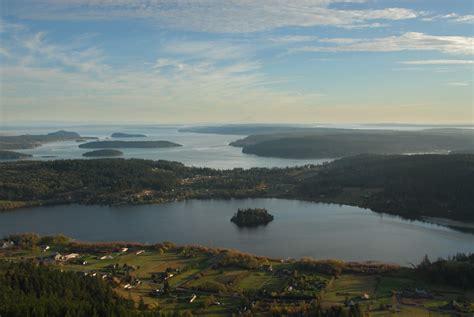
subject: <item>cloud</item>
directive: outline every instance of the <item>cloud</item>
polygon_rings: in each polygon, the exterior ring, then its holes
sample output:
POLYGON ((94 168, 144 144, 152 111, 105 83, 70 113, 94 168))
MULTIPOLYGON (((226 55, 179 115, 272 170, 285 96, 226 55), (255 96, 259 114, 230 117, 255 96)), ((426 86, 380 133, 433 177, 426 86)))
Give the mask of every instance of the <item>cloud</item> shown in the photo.
POLYGON ((421 20, 426 21, 447 20, 451 22, 463 23, 467 23, 471 24, 474 23, 474 15, 460 15, 456 13, 449 13, 451 14, 441 15, 437 15, 429 17, 426 17, 421 20))
POLYGON ((164 44, 161 50, 164 53, 176 55, 190 59, 203 59, 203 58, 216 61, 220 60, 239 59, 243 58, 249 54, 251 50, 251 48, 241 43, 232 43, 232 42, 223 40, 219 41, 209 41, 182 40, 178 41, 171 41, 164 44))
POLYGON ((0 68, 2 107, 2 120, 49 120, 71 118, 72 113, 75 120, 84 120, 123 121, 172 122, 199 121, 205 122, 243 120, 250 115, 277 121, 287 109, 296 109, 295 118, 318 102, 320 95, 315 93, 307 94, 273 88, 273 84, 278 81, 288 81, 284 78, 268 77, 262 73, 260 63, 253 59, 252 51, 246 46, 226 41, 190 41, 188 46, 184 40, 165 43, 157 54, 155 61, 150 67, 123 64, 112 67, 108 65, 108 56, 95 47, 84 43, 71 45, 53 42, 46 32, 29 33, 13 34, 3 43, 13 57, 3 61, 0 68))
POLYGON ((277 0, 263 0, 259 1, 245 0, 231 0, 227 1, 209 0, 194 1, 180 0, 151 0, 143 1, 133 0, 125 1, 94 0, 84 1, 32 0, 15 5, 10 3, 8 10, 11 14, 21 18, 55 20, 69 20, 135 18, 150 20, 162 26, 171 27, 178 29, 206 32, 225 33, 238 33, 264 31, 282 27, 293 26, 306 27, 320 25, 342 27, 378 27, 382 25, 377 20, 401 20, 417 18, 418 13, 410 9, 402 8, 394 8, 347 10, 335 8, 332 4, 343 3, 364 3, 364 0, 301 0, 297 1, 277 0))
POLYGON ((335 45, 330 45, 308 46, 294 49, 294 51, 311 52, 385 52, 408 51, 435 51, 452 54, 470 55, 474 54, 473 37, 455 36, 439 36, 416 32, 408 32, 398 36, 394 36, 378 38, 366 38, 362 39, 358 38, 339 38, 320 40, 321 43, 329 43, 335 45))
POLYGON ((449 59, 451 60, 422 60, 406 61, 400 62, 401 64, 416 65, 472 65, 474 64, 474 60, 455 60, 449 59))
POLYGON ((269 41, 281 44, 299 43, 304 42, 309 42, 314 41, 318 39, 319 38, 315 36, 301 35, 289 35, 285 36, 275 37, 269 38, 269 41))
POLYGON ((447 85, 452 86, 463 87, 468 86, 472 86, 472 83, 467 81, 463 81, 465 82, 451 82, 447 83, 447 85))

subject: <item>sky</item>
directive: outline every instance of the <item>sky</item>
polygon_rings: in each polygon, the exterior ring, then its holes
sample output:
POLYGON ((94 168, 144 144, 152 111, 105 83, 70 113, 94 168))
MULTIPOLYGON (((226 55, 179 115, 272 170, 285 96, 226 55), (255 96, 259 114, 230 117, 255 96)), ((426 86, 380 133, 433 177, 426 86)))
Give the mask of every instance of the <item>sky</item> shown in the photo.
POLYGON ((474 123, 474 44, 474 0, 168 0, 0 0, 0 124, 44 122, 119 123, 332 123, 336 124, 363 123, 469 124, 474 123))

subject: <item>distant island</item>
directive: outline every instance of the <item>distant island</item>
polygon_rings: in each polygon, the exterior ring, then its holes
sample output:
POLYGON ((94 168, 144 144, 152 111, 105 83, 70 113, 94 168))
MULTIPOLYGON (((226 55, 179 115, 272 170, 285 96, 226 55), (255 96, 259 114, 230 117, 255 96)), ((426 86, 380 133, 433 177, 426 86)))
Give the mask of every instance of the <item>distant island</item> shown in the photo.
POLYGON ((133 138, 142 137, 146 137, 146 135, 142 134, 132 134, 124 133, 116 132, 118 133, 114 133, 110 136, 113 138, 133 138))
POLYGON ((32 157, 32 155, 11 151, 4 150, 0 150, 0 160, 11 160, 22 159, 32 157))
POLYGON ((111 157, 122 156, 123 154, 123 152, 117 150, 111 149, 103 149, 99 150, 96 150, 88 152, 82 154, 82 156, 87 157, 111 157))
POLYGON ((231 218, 231 222, 235 223, 238 227, 254 227, 262 225, 266 225, 272 221, 273 221, 274 217, 273 215, 269 214, 267 210, 263 208, 249 208, 247 209, 238 209, 237 213, 231 218))
POLYGON ((31 149, 40 146, 45 143, 61 141, 81 140, 85 140, 98 139, 94 137, 84 137, 75 132, 62 130, 54 132, 44 135, 29 135, 7 136, 0 136, 0 149, 8 150, 21 149, 31 149))
POLYGON ((104 149, 123 148, 164 148, 179 147, 183 145, 167 141, 93 141, 95 142, 90 142, 79 145, 79 148, 100 148, 104 149))

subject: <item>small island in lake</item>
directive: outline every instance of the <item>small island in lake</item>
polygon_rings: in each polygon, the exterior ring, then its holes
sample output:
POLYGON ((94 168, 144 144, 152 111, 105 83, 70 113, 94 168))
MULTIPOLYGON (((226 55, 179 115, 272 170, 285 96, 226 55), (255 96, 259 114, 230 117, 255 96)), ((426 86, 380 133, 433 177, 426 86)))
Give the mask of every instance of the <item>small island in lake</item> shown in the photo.
POLYGON ((114 133, 110 136, 113 138, 131 138, 142 137, 146 137, 146 135, 142 134, 132 134, 124 133, 116 132, 118 133, 114 133))
POLYGON ((32 155, 12 151, 0 150, 0 160, 9 160, 22 159, 32 157, 32 155))
POLYGON ((265 225, 274 220, 274 215, 269 214, 267 210, 263 208, 249 208, 247 209, 238 209, 237 213, 231 218, 231 222, 233 222, 240 227, 253 227, 261 225, 265 225))
POLYGON ((117 150, 111 149, 103 149, 99 150, 96 150, 88 152, 82 154, 82 156, 87 157, 111 157, 122 156, 123 154, 123 152, 117 150))
POLYGON ((162 148, 179 147, 183 145, 167 141, 94 141, 92 142, 85 143, 79 145, 79 148, 100 148, 104 149, 119 148, 162 148))

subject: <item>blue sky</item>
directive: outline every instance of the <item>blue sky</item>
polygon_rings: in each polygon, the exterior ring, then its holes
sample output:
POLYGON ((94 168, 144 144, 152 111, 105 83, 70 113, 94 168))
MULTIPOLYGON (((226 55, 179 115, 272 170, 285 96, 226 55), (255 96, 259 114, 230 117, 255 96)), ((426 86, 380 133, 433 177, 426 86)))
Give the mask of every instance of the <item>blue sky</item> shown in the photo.
POLYGON ((294 1, 272 0, 251 1, 117 0, 56 0, 10 1, 0 1, 0 122, 7 124, 38 121, 165 123, 275 122, 286 123, 473 123, 473 46, 474 8, 471 0, 304 0, 294 1))

